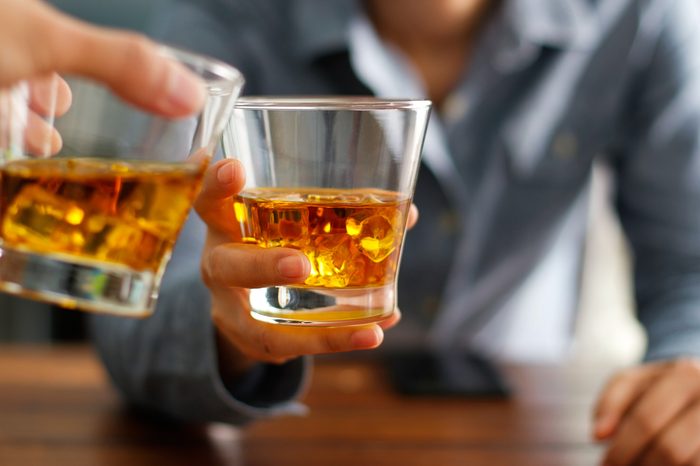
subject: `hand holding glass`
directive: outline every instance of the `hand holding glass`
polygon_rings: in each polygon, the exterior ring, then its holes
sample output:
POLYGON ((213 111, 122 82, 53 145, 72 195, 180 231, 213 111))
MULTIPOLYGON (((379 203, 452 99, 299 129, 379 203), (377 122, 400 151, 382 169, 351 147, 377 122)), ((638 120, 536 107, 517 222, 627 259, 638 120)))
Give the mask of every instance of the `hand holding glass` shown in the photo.
MULTIPOLYGON (((25 82, 9 90, 0 90, 0 290, 73 308, 131 316, 144 316, 152 313, 157 297, 159 284, 174 243, 198 191, 204 170, 215 149, 243 80, 239 72, 226 64, 163 46, 164 55, 195 72, 204 80, 207 90, 205 105, 200 113, 187 118, 169 119, 147 114, 122 102, 105 88, 83 81, 71 81, 73 101, 67 114, 53 120, 54 111, 37 112, 36 93, 25 82)), ((55 108, 59 83, 57 78, 48 97, 41 108, 55 108)))
POLYGON ((423 140, 429 116, 430 102, 421 100, 384 100, 369 98, 260 98, 241 98, 235 106, 232 122, 224 133, 224 154, 241 160, 246 170, 247 185, 234 199, 235 217, 240 226, 240 241, 266 247, 287 247, 302 250, 311 263, 311 273, 304 283, 292 286, 276 286, 251 290, 249 297, 253 317, 267 322, 284 324, 333 326, 359 324, 384 320, 396 309, 396 281, 405 228, 416 180, 423 140))

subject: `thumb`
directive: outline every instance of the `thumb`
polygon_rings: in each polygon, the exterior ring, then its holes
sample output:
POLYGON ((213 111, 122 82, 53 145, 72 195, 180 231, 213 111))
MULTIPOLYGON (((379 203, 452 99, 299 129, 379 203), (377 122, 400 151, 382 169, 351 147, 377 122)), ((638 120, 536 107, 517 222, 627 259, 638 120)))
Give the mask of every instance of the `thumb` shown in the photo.
POLYGON ((601 393, 594 409, 594 437, 599 440, 604 440, 613 435, 624 415, 655 380, 664 366, 658 364, 650 364, 620 372, 611 379, 601 393))
POLYGON ((210 228, 236 236, 240 235, 237 228, 238 222, 235 218, 233 204, 231 197, 242 189, 245 183, 245 174, 243 166, 237 159, 224 159, 209 167, 205 173, 202 184, 202 189, 194 203, 194 208, 202 219, 210 228))

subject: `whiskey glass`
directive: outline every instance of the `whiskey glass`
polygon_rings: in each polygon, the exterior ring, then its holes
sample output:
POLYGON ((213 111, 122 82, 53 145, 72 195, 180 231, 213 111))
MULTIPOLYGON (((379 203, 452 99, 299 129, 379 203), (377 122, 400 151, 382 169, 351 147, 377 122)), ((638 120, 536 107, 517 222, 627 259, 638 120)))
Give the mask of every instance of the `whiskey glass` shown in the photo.
POLYGON ((206 86, 206 101, 200 112, 188 117, 170 119, 147 113, 126 103, 108 89, 88 80, 67 78, 73 101, 65 114, 56 117, 56 105, 62 98, 58 88, 66 85, 56 77, 42 90, 43 102, 37 111, 35 90, 28 81, 0 91, 0 290, 66 307, 125 316, 143 317, 153 313, 161 279, 175 241, 198 192, 203 173, 220 140, 221 134, 243 84, 242 75, 234 68, 221 62, 185 51, 162 46, 159 53, 201 77, 206 86))
POLYGON ((225 130, 223 140, 224 156, 240 159, 246 171, 246 186, 232 201, 240 236, 236 240, 266 248, 285 247, 301 250, 311 262, 311 273, 304 282, 288 286, 274 286, 249 290, 249 301, 253 317, 269 323, 295 325, 335 326, 360 324, 387 319, 396 309, 396 284, 407 218, 413 195, 431 104, 425 100, 391 100, 366 97, 244 97, 235 103, 232 120, 225 130))

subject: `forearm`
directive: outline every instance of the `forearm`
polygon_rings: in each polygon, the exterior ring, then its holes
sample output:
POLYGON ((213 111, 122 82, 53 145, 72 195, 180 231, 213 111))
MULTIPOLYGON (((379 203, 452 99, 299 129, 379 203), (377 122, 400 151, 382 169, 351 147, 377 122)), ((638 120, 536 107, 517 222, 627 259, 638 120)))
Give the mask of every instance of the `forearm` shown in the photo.
POLYGON ((135 320, 98 316, 93 319, 92 327, 95 343, 113 382, 128 401, 173 417, 190 421, 214 421, 243 424, 253 419, 281 413, 297 413, 305 408, 294 401, 305 384, 308 361, 298 359, 283 365, 257 365, 244 375, 226 380, 222 377, 216 342, 216 333, 209 314, 209 297, 207 289, 195 275, 180 269, 172 271, 164 282, 156 313, 146 320, 135 320))

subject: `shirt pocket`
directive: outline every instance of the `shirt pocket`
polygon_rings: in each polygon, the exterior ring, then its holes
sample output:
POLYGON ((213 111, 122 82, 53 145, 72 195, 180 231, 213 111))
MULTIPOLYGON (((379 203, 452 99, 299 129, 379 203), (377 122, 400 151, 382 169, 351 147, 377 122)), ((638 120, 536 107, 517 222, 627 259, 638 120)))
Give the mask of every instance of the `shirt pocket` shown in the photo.
POLYGON ((551 188, 572 186, 588 177, 594 159, 604 150, 604 133, 597 124, 587 124, 583 117, 580 122, 572 122, 549 128, 536 128, 530 123, 522 125, 512 125, 506 129, 503 140, 511 182, 531 186, 551 187, 551 188))

